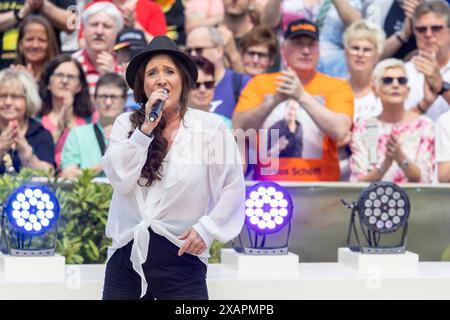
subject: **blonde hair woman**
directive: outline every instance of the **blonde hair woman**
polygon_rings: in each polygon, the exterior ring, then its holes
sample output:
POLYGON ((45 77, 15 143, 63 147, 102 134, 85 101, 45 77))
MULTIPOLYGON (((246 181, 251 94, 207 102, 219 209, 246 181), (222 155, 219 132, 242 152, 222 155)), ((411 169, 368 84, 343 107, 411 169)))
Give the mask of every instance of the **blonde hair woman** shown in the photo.
POLYGON ((354 23, 347 28, 344 34, 345 55, 350 76, 349 80, 354 94, 354 121, 356 122, 359 118, 371 116, 376 116, 380 114, 382 109, 381 102, 376 98, 371 85, 371 80, 372 72, 379 59, 382 52, 385 40, 385 36, 384 31, 374 24, 363 20, 354 23))
MULTIPOLYGON (((372 90, 371 81, 372 72, 382 52, 385 39, 385 33, 376 25, 366 21, 361 20, 351 24, 346 30, 343 37, 346 58, 349 75, 349 82, 352 88, 354 99, 354 110, 353 119, 355 123, 360 119, 380 115, 382 107, 381 103, 372 90)), ((351 139, 351 132, 349 132, 345 138, 339 142, 339 149, 341 176, 340 180, 348 181, 350 173, 349 162, 348 160, 351 154, 349 146, 351 139)))
POLYGON ((389 59, 381 61, 375 68, 372 77, 375 93, 382 102, 382 111, 379 116, 361 120, 354 125, 351 144, 352 154, 350 161, 351 181, 391 181, 396 183, 415 182, 431 182, 433 174, 434 154, 434 126, 430 119, 413 112, 405 111, 404 104, 409 92, 407 73, 403 62, 397 59, 389 59))
POLYGON ((38 122, 31 118, 39 112, 41 105, 41 100, 34 80, 29 72, 10 69, 0 70, 0 159, 2 159, 0 166, 0 173, 18 171, 23 167, 27 167, 33 169, 49 170, 54 168, 54 145, 52 135, 38 122))

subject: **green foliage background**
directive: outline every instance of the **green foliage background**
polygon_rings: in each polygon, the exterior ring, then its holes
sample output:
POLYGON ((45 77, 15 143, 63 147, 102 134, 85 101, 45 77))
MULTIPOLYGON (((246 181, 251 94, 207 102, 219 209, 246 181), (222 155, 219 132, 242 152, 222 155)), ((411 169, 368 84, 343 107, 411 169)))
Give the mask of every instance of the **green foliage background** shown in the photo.
MULTIPOLYGON (((109 184, 93 182, 94 175, 88 170, 83 170, 81 175, 78 179, 69 181, 59 181, 48 173, 40 171, 34 171, 27 169, 23 169, 20 173, 15 176, 5 175, 0 176, 0 203, 4 203, 12 191, 23 183, 30 180, 34 177, 44 177, 56 192, 61 209, 60 217, 58 222, 57 253, 65 256, 67 264, 100 264, 106 262, 107 249, 111 242, 105 235, 105 229, 108 211, 113 189, 109 184)), ((211 246, 210 255, 211 253, 210 263, 220 263, 220 250, 223 245, 216 241, 211 246)))

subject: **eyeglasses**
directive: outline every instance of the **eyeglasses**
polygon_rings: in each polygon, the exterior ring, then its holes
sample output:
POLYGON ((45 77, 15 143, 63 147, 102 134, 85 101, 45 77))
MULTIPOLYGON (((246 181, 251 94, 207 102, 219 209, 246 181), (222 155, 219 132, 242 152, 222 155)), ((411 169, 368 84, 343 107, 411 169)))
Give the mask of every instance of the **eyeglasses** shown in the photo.
POLYGON ((361 55, 367 57, 368 57, 372 56, 375 50, 372 48, 363 47, 355 46, 351 46, 348 50, 348 52, 352 55, 361 55))
POLYGON ((252 58, 255 56, 259 59, 269 58, 269 53, 259 52, 255 51, 247 50, 244 54, 252 58))
POLYGON ((0 101, 6 101, 9 96, 11 100, 14 101, 18 101, 25 98, 25 96, 24 95, 12 94, 0 94, 0 101))
POLYGON ((65 79, 67 79, 68 82, 74 82, 79 79, 79 77, 74 75, 61 73, 57 72, 59 73, 53 73, 52 77, 53 77, 61 81, 65 79))
POLYGON ((116 102, 124 98, 123 96, 119 95, 108 95, 102 94, 104 95, 98 95, 97 94, 96 99, 103 101, 106 101, 107 99, 111 99, 112 102, 116 102))
POLYGON ((442 29, 443 31, 444 26, 442 25, 435 25, 431 26, 417 26, 415 27, 415 31, 420 34, 422 34, 426 33, 428 29, 431 29, 432 33, 435 34, 441 32, 442 29))
POLYGON ((382 80, 383 84, 388 85, 392 84, 395 78, 400 85, 406 85, 408 82, 408 78, 406 77, 383 77, 382 80))
POLYGON ((185 51, 190 55, 191 55, 195 52, 196 55, 202 55, 204 50, 207 49, 215 48, 217 46, 208 46, 206 47, 198 47, 186 48, 185 51))
POLYGON ((197 82, 195 85, 195 89, 201 89, 199 88, 203 85, 206 89, 210 89, 214 88, 215 84, 215 82, 213 81, 206 81, 204 82, 197 82))

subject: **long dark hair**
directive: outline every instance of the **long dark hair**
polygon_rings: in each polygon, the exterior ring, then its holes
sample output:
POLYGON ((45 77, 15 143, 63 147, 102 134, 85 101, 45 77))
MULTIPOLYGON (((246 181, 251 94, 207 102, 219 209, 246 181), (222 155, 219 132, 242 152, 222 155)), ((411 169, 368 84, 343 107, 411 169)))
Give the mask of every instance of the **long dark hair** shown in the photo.
POLYGON ((39 115, 42 116, 49 114, 53 108, 52 99, 52 94, 48 88, 51 76, 52 76, 56 68, 63 63, 68 62, 74 63, 79 72, 79 78, 81 89, 74 97, 73 114, 79 117, 86 118, 92 116, 94 108, 90 98, 89 89, 85 74, 79 62, 69 55, 61 55, 48 62, 39 82, 39 91, 42 101, 42 107, 39 115))
MULTIPOLYGON (((163 160, 167 152, 168 141, 163 137, 162 133, 166 125, 164 117, 162 117, 158 125, 152 132, 154 138, 148 149, 147 158, 141 172, 141 177, 146 179, 147 181, 144 186, 148 187, 152 185, 155 180, 161 180, 162 176, 161 167, 163 160)), ((128 138, 130 137, 136 128, 140 127, 143 123, 145 119, 145 105, 148 99, 144 91, 144 79, 145 69, 149 60, 155 55, 152 55, 143 63, 139 67, 134 85, 134 100, 142 106, 130 115, 130 120, 133 128, 129 132, 128 138)), ((188 107, 189 99, 189 95, 194 83, 186 67, 182 61, 175 56, 170 56, 174 63, 178 68, 181 74, 182 82, 182 89, 180 97, 180 103, 179 110, 182 121, 183 119, 188 107)))
POLYGON ((26 17, 23 21, 19 26, 18 32, 17 49, 17 56, 16 63, 26 66, 27 63, 23 53, 20 49, 20 44, 25 36, 26 27, 32 24, 39 24, 43 26, 46 30, 48 46, 46 54, 45 61, 46 62, 56 57, 59 53, 59 49, 57 43, 55 32, 51 24, 44 16, 38 15, 31 15, 26 17))

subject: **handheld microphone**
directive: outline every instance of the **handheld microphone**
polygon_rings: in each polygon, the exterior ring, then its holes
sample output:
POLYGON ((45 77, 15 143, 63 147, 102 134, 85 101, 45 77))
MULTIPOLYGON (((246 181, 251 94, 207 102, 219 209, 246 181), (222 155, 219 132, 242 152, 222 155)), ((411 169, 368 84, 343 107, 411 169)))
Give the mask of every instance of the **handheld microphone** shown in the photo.
MULTIPOLYGON (((164 104, 165 101, 158 99, 152 107, 152 109, 149 115, 149 121, 151 122, 155 122, 159 116, 160 113, 162 108, 163 108, 164 104)), ((167 95, 168 93, 166 89, 164 89, 164 93, 167 95)))

